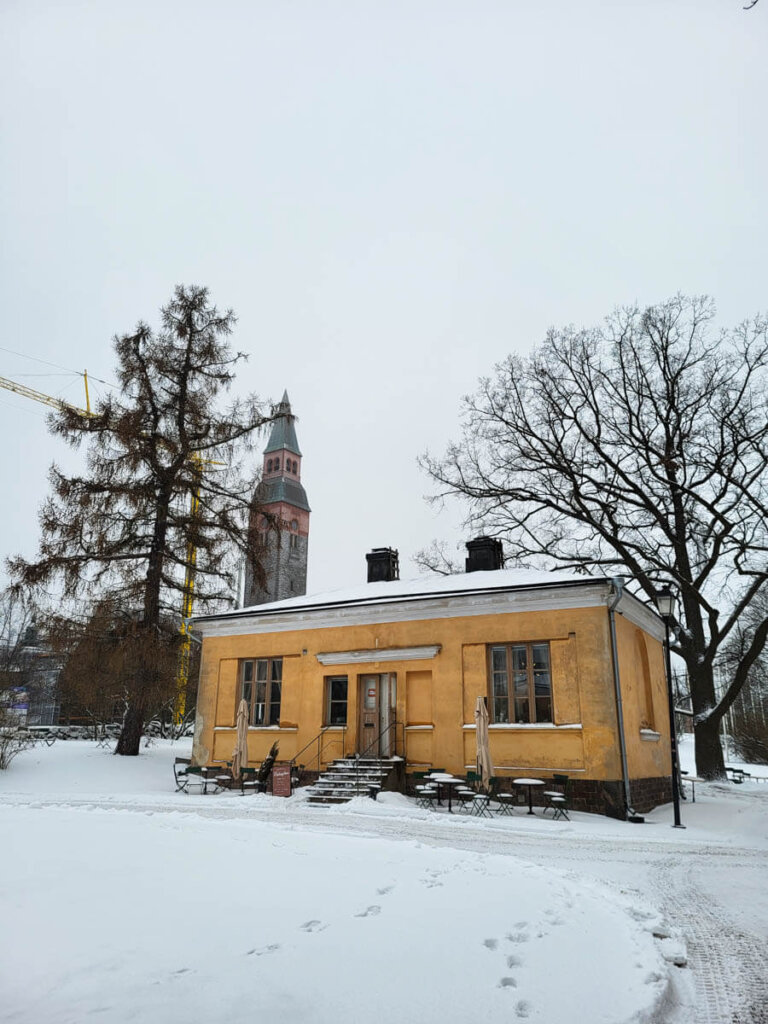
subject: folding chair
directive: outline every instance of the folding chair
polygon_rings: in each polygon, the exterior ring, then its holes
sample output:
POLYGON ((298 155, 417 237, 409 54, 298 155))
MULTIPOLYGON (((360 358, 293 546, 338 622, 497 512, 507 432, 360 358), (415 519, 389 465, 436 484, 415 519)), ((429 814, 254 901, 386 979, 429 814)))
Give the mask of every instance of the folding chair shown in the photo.
POLYGON ((473 807, 475 794, 474 790, 467 787, 458 787, 454 794, 454 798, 458 803, 460 810, 466 811, 471 814, 473 811, 473 807))
POLYGON ((563 788, 556 790, 545 790, 543 793, 546 803, 542 814, 546 814, 547 809, 553 809, 553 821, 562 818, 569 821, 568 812, 569 808, 567 795, 569 783, 569 776, 562 774, 553 774, 553 782, 563 788))
POLYGON ((555 796, 551 798, 554 811, 553 817, 553 821, 559 818, 570 821, 566 799, 564 796, 555 796))
POLYGON ((428 784, 416 787, 416 800, 417 806, 427 809, 431 809, 436 806, 437 792, 437 786, 428 784))
POLYGON ((475 816, 492 818, 490 806, 491 795, 483 793, 475 793, 472 802, 472 812, 475 816))
POLYGON ((502 792, 496 795, 496 799, 498 803, 499 816, 514 816, 515 796, 514 794, 502 792))

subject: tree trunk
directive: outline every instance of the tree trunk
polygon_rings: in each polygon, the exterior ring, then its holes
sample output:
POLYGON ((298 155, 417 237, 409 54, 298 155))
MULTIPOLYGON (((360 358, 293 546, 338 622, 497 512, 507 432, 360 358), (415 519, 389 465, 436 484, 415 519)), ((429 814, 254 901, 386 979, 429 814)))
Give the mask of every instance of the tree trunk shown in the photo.
POLYGON ((708 663, 700 663, 694 652, 695 661, 688 661, 688 671, 694 721, 696 767, 698 776, 708 779, 725 779, 724 761, 719 733, 720 715, 712 713, 717 704, 712 666, 708 663))
POLYGON ((140 749, 140 744, 143 733, 145 713, 144 708, 131 702, 126 711, 119 739, 114 754, 129 756, 138 756, 140 749))
POLYGON ((695 750, 697 774, 704 779, 713 780, 725 778, 724 761, 719 731, 720 718, 712 718, 695 724, 695 750))

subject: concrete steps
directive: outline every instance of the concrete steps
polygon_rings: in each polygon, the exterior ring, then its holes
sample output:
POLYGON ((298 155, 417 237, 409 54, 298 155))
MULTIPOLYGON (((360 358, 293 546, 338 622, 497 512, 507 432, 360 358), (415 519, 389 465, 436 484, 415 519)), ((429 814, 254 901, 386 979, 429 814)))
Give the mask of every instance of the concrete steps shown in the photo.
POLYGON ((343 804, 358 796, 374 797, 384 785, 393 769, 395 762, 387 758, 342 758, 334 761, 311 788, 308 802, 314 804, 343 804))

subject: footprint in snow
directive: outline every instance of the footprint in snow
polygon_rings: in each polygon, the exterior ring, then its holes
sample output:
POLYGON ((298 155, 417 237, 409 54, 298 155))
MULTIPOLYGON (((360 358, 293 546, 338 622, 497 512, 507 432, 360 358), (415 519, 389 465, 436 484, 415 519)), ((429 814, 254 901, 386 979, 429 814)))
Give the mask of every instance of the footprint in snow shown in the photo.
POLYGON ((515 1011, 517 1018, 526 1018, 530 1016, 531 1008, 531 1004, 525 1000, 521 1000, 516 1004, 515 1011))
POLYGON ((378 915, 381 911, 381 907, 377 905, 371 905, 361 912, 354 915, 356 917, 361 918, 370 916, 374 916, 378 915))
POLYGON ((508 955, 506 958, 506 963, 509 968, 517 967, 522 965, 523 960, 522 962, 521 958, 515 955, 508 955))
POLYGON ((386 895, 392 892, 394 888, 394 883, 386 886, 376 889, 376 893, 379 895, 386 895))
POLYGON ((500 979, 498 987, 503 988, 517 988, 517 981, 512 977, 507 976, 500 979))
POLYGON ((483 945, 490 950, 495 950, 498 946, 498 940, 494 938, 488 938, 483 941, 483 945))
POLYGON ((247 951, 246 955, 251 955, 260 956, 272 953, 280 949, 280 944, 274 943, 260 948, 254 948, 247 951))
POLYGON ((529 935, 521 931, 509 933, 505 936, 507 941, 514 943, 524 943, 529 941, 529 935))
POLYGON ((315 919, 312 919, 301 925, 301 930, 311 933, 323 930, 328 927, 319 920, 315 919))

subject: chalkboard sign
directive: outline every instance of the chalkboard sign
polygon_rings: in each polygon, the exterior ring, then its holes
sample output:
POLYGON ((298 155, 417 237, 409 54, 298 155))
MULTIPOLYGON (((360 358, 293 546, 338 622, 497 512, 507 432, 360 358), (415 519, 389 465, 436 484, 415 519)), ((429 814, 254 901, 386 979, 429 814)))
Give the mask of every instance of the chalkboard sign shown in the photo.
POLYGON ((272 790, 273 796, 287 797, 291 797, 291 767, 289 763, 285 765, 274 765, 272 773, 272 790))

